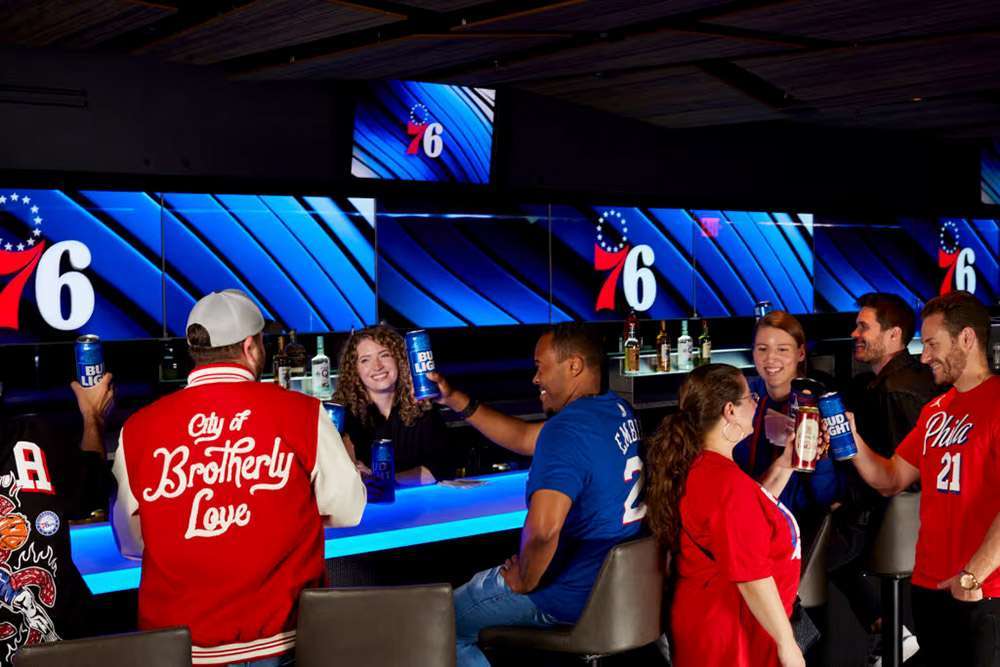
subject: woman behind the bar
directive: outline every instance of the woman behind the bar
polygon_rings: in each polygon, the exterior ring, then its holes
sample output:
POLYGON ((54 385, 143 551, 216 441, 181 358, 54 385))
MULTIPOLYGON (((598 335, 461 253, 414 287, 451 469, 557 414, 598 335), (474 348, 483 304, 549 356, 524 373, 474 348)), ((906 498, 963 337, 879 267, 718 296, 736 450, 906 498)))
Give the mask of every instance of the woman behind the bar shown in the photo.
POLYGON ((438 407, 428 402, 419 402, 414 399, 409 363, 403 338, 391 328, 381 325, 364 329, 353 334, 341 351, 337 384, 333 400, 345 405, 344 443, 362 471, 370 473, 372 443, 378 439, 389 438, 393 444, 397 483, 410 485, 429 484, 453 474, 450 468, 451 453, 448 442, 448 431, 438 407))
POLYGON ((772 311, 758 321, 754 329, 753 358, 758 377, 750 380, 750 389, 760 396, 753 420, 752 431, 735 448, 733 458, 741 468, 765 487, 792 511, 802 528, 805 544, 810 545, 823 517, 840 496, 842 483, 839 473, 828 456, 820 458, 813 473, 795 472, 791 467, 791 448, 787 444, 793 429, 793 420, 789 417, 792 379, 805 375, 806 339, 803 327, 793 315, 782 311, 772 311))
POLYGON ((795 640, 789 618, 798 586, 801 555, 797 525, 792 514, 732 461, 733 448, 751 428, 756 400, 740 370, 720 363, 696 368, 681 387, 678 412, 665 418, 649 441, 647 457, 648 482, 647 501, 649 524, 662 545, 674 552, 676 583, 671 611, 671 634, 674 666, 798 667, 806 664, 795 640))

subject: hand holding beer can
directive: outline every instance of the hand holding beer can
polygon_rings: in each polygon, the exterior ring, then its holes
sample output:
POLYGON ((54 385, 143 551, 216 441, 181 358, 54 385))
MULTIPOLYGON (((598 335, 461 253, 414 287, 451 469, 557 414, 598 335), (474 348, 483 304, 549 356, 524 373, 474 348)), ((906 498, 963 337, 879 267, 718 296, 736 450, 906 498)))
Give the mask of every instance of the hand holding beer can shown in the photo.
POLYGON ((415 330, 406 334, 405 339, 415 398, 417 400, 431 399, 440 397, 440 392, 437 384, 427 377, 428 373, 436 370, 428 333, 424 330, 415 330))
POLYGON ((823 423, 829 436, 831 454, 835 460, 842 461, 849 460, 855 457, 858 452, 851 427, 841 396, 836 392, 828 392, 820 397, 819 408, 823 423))
POLYGON ((76 379, 82 387, 87 388, 95 386, 100 382, 104 374, 104 362, 102 346, 99 337, 95 335, 82 335, 76 341, 75 346, 76 368, 76 379))

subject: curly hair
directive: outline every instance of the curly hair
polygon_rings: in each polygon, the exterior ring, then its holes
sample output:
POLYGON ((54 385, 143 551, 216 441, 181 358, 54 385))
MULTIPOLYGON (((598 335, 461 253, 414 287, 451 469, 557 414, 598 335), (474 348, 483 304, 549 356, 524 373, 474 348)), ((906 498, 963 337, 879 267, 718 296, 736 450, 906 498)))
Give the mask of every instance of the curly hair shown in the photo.
POLYGON ((718 422, 727 403, 739 403, 743 393, 742 373, 735 367, 723 364, 707 364, 692 371, 680 389, 678 411, 664 418, 647 443, 647 518, 650 528, 664 549, 677 551, 681 526, 680 503, 691 466, 702 449, 705 436, 718 422))
POLYGON ((344 345, 340 353, 337 386, 332 400, 342 404, 357 418, 368 426, 370 421, 367 408, 372 402, 358 372, 358 346, 362 340, 369 339, 389 350, 395 360, 398 373, 393 401, 404 424, 410 427, 420 414, 422 407, 413 397, 413 388, 408 357, 403 338, 393 329, 384 325, 378 325, 355 332, 344 345))

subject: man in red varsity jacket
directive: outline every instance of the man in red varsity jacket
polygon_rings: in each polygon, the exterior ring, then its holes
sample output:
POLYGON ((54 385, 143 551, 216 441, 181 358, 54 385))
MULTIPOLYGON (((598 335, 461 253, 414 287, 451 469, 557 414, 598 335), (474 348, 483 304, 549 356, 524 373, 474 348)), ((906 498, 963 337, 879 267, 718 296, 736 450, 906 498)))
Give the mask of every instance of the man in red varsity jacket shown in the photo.
POLYGON ((297 602, 301 589, 324 585, 323 526, 350 526, 359 523, 366 501, 365 487, 336 429, 317 399, 257 381, 266 361, 262 338, 264 320, 258 307, 241 291, 229 290, 204 296, 193 308, 187 322, 187 342, 196 366, 186 388, 163 398, 133 415, 124 425, 113 469, 120 488, 111 515, 122 554, 144 560, 139 595, 139 625, 142 630, 187 624, 192 632, 194 664, 247 664, 266 666, 287 664, 294 649, 297 602))

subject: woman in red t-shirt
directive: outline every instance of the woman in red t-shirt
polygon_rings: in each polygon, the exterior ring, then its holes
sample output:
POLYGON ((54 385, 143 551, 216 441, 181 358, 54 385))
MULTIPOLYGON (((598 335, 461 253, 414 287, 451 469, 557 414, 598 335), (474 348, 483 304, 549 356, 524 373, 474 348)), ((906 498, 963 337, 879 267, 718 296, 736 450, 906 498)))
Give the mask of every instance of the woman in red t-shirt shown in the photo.
POLYGON ((722 665, 756 667, 805 665, 789 620, 798 585, 801 553, 799 529, 792 514, 732 461, 732 450, 751 429, 757 397, 750 392, 746 379, 738 369, 720 363, 695 368, 681 388, 679 411, 665 418, 649 442, 647 507, 650 524, 659 541, 675 553, 676 581, 670 619, 674 667, 722 665))

